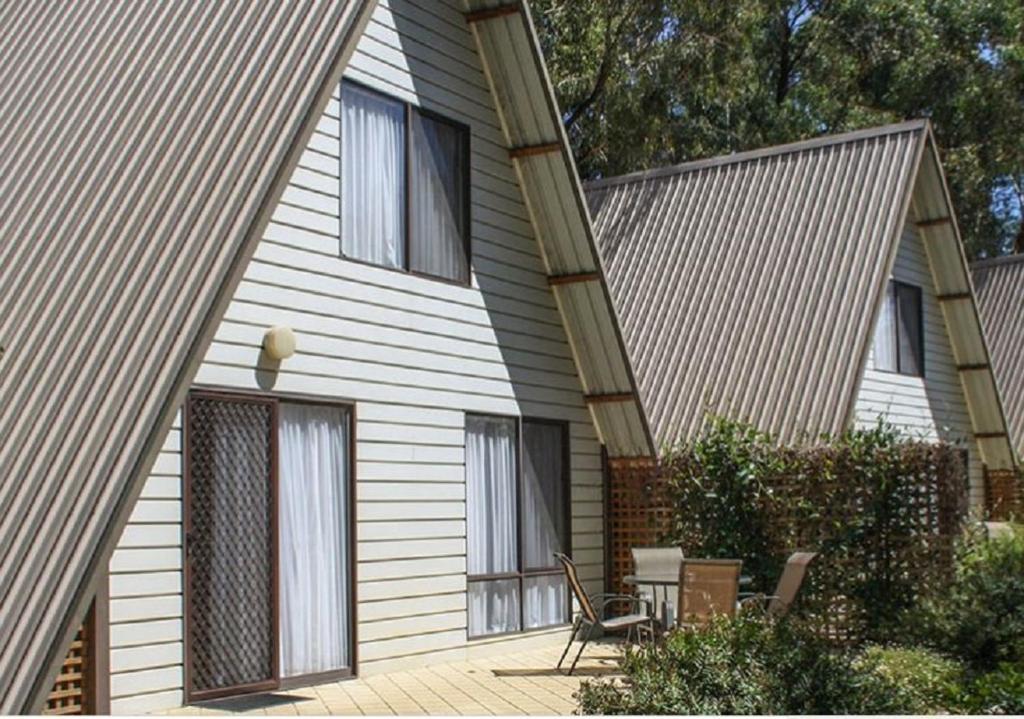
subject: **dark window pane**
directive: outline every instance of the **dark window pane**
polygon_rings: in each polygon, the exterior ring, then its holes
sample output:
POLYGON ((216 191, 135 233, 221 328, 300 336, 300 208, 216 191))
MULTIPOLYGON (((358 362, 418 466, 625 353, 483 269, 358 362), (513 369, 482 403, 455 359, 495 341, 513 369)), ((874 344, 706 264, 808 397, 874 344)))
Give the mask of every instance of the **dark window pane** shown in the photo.
POLYGON ((567 501, 564 478, 564 429, 562 425, 546 423, 523 421, 523 464, 524 476, 522 520, 523 524, 524 566, 528 569, 558 567, 552 553, 567 550, 566 506, 567 501))
POLYGON ((342 219, 341 236, 343 256, 391 268, 405 268, 405 108, 403 104, 347 83, 342 83, 341 151, 342 219))
POLYGON ((463 282, 468 281, 468 261, 465 239, 468 229, 466 223, 467 174, 466 169, 466 131, 453 125, 414 112, 413 119, 411 176, 411 212, 410 267, 413 271, 463 282))
POLYGON ((899 363, 899 371, 904 374, 919 376, 923 375, 924 365, 922 333, 922 297, 921 288, 897 283, 899 363))
POLYGON ((874 365, 876 369, 895 372, 898 368, 896 334, 896 308, 895 285, 891 280, 887 287, 877 325, 874 346, 874 365))

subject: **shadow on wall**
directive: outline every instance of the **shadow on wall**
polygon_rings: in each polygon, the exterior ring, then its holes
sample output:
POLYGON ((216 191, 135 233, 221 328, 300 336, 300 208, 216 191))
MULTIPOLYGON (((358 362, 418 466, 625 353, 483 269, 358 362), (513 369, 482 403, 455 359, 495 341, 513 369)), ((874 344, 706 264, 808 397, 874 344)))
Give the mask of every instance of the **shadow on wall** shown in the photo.
MULTIPOLYGON (((507 187, 508 192, 480 191, 479 184, 472 193, 471 216, 472 255, 471 269, 508 375, 516 403, 523 415, 574 421, 586 421, 581 389, 570 349, 552 292, 547 286, 545 271, 513 167, 505 148, 491 142, 476 130, 486 128, 489 135, 502 136, 500 122, 492 102, 486 107, 459 94, 458 84, 446 82, 445 71, 420 59, 424 52, 415 42, 403 47, 414 90, 426 108, 471 124, 471 181, 507 187), (454 99, 462 104, 459 117, 450 107, 454 99), (501 237, 499 242, 481 238, 484 233, 501 237)), ((388 7, 380 6, 376 12, 390 12, 401 43, 408 38, 423 38, 423 27, 409 19, 424 13, 407 0, 391 0, 388 7)), ((451 13, 453 24, 445 24, 446 42, 461 46, 476 55, 476 44, 471 31, 457 11, 445 5, 443 12, 451 13)), ((490 98, 490 89, 478 60, 473 67, 455 58, 449 62, 465 81, 490 98)), ((449 54, 439 46, 435 52, 449 54)))

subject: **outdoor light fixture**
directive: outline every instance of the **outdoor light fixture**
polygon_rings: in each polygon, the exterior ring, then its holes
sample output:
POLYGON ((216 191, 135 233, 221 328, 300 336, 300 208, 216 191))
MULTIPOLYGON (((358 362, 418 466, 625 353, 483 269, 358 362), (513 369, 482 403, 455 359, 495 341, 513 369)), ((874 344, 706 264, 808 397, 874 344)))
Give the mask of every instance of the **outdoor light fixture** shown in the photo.
POLYGON ((286 359, 294 355, 296 348, 296 339, 294 333, 291 328, 282 326, 276 326, 267 330, 264 336, 262 345, 264 351, 269 358, 273 360, 281 360, 286 359))

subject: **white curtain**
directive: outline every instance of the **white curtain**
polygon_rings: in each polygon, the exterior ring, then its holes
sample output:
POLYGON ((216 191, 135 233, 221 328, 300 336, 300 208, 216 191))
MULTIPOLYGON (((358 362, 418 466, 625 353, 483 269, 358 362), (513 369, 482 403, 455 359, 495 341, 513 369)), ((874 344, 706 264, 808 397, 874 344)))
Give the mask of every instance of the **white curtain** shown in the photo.
POLYGON ((524 579, 524 616, 525 628, 530 629, 551 626, 566 623, 568 610, 567 583, 564 575, 557 575, 529 577, 524 579))
POLYGON ((453 126, 416 113, 413 117, 412 130, 411 226, 414 231, 410 249, 410 266, 414 271, 464 282, 468 277, 468 267, 465 243, 466 192, 464 132, 453 126))
MULTIPOLYGON (((471 416, 466 419, 467 570, 469 577, 518 572, 516 530, 517 516, 516 493, 516 422, 511 419, 471 416)), ((518 580, 469 582, 469 634, 473 636, 519 630, 518 580)))
POLYGON ((891 281, 887 287, 876 329, 874 344, 874 365, 876 369, 890 371, 897 371, 896 322, 896 304, 894 286, 891 281))
POLYGON ((342 408, 281 403, 279 414, 279 445, 280 667, 283 677, 331 671, 351 666, 350 647, 350 557, 348 508, 349 438, 349 413, 342 408))
POLYGON ((341 151, 342 183, 342 248, 344 256, 387 267, 403 268, 405 263, 405 108, 403 104, 393 101, 344 82, 342 86, 341 151))

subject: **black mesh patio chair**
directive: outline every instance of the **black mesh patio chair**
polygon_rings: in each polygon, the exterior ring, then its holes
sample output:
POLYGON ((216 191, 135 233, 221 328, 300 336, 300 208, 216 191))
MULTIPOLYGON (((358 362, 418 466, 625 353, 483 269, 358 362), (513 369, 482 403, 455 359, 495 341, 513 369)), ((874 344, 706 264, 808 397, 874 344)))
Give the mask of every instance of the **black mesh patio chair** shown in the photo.
POLYGON ((563 565, 569 585, 579 605, 579 612, 573 624, 570 637, 556 668, 560 669, 577 634, 583 632, 580 648, 567 673, 572 674, 586 646, 598 631, 613 632, 626 630, 626 641, 635 635, 638 643, 645 635, 653 639, 654 631, 650 607, 642 607, 649 603, 635 596, 620 594, 602 594, 588 595, 581 585, 575 565, 571 558, 561 553, 553 554, 563 565), (633 611, 624 615, 608 618, 604 618, 605 608, 617 602, 630 603, 633 611))

